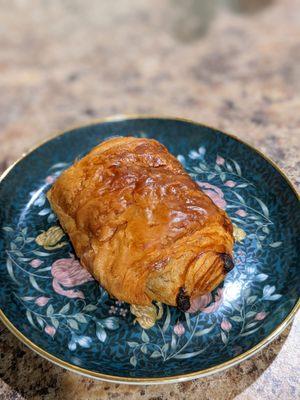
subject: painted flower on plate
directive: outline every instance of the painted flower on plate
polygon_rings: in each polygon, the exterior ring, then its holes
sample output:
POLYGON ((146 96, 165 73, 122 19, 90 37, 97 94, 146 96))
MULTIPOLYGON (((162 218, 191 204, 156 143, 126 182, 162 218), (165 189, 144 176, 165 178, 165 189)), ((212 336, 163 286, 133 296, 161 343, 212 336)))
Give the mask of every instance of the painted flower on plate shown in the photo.
POLYGON ((203 192, 210 197, 213 202, 219 207, 223 209, 225 209, 227 204, 224 198, 224 195, 222 190, 216 186, 213 185, 207 182, 203 182, 197 181, 197 183, 203 192))
POLYGON ((42 233, 37 236, 35 240, 37 244, 43 247, 47 250, 52 250, 60 248, 66 245, 67 243, 68 242, 63 242, 59 243, 63 236, 65 235, 62 229, 58 226, 51 226, 47 231, 43 231, 42 233))
POLYGON ((174 332, 177 336, 181 336, 185 333, 185 329, 182 323, 178 323, 174 326, 173 330, 174 332))
POLYGON ((267 313, 263 311, 262 311, 258 313, 257 313, 255 317, 255 320, 260 320, 258 321, 265 319, 265 318, 267 315, 267 313))
POLYGON ((218 155, 216 159, 216 164, 219 165, 224 165, 225 161, 226 160, 222 157, 218 155))
POLYGON ((46 305, 49 301, 50 299, 49 297, 41 296, 37 298, 36 298, 35 302, 38 306, 42 306, 41 307, 46 305))
POLYGON ((239 209, 234 213, 241 217, 246 217, 248 215, 246 211, 242 209, 239 209))
POLYGON ((53 337, 55 335, 56 331, 56 330, 53 326, 47 325, 46 324, 45 331, 49 336, 53 337))
POLYGON ((197 297, 191 300, 191 306, 188 312, 193 313, 198 312, 196 311, 201 311, 208 314, 217 311, 222 303, 223 299, 223 290, 222 288, 218 288, 213 303, 212 300, 212 294, 210 293, 197 297))
POLYGON ((87 272, 74 257, 68 258, 63 258, 56 261, 52 264, 51 273, 53 277, 52 286, 56 293, 63 295, 70 298, 84 298, 84 295, 82 291, 75 289, 69 289, 67 290, 63 287, 70 288, 80 285, 89 281, 94 281, 93 277, 87 272))
POLYGON ((237 185, 236 184, 234 181, 230 180, 227 181, 223 184, 228 187, 232 188, 237 185))
POLYGON ((33 259, 30 263, 31 267, 36 268, 37 268, 44 262, 39 259, 33 259))
POLYGON ((224 319, 223 319, 221 323, 221 327, 224 331, 228 331, 227 332, 231 330, 232 326, 231 324, 228 320, 224 319))
POLYGON ((233 235, 236 241, 238 242, 242 242, 246 237, 246 232, 242 229, 237 226, 238 225, 233 224, 233 235))

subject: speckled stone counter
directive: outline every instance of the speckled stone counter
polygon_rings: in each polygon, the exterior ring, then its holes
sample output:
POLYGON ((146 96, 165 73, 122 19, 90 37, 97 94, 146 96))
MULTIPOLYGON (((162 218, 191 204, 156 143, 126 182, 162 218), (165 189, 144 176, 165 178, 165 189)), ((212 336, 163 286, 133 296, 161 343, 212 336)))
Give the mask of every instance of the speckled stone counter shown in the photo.
MULTIPOLYGON (((104 1, 55 0, 44 2, 37 0, 0 1, 0 170, 4 169, 24 152, 54 132, 112 114, 137 113, 160 114, 191 118, 235 134, 263 151, 277 162, 299 188, 300 120, 300 4, 298 0, 214 0, 207 1, 195 0, 126 0, 104 1)), ((73 374, 51 364, 29 350, 0 324, 0 398, 4 400, 21 399, 126 399, 131 400, 226 399, 300 399, 299 377, 300 367, 299 337, 300 319, 299 314, 291 326, 274 342, 249 360, 223 373, 185 383, 157 386, 131 386, 99 382, 73 374)))

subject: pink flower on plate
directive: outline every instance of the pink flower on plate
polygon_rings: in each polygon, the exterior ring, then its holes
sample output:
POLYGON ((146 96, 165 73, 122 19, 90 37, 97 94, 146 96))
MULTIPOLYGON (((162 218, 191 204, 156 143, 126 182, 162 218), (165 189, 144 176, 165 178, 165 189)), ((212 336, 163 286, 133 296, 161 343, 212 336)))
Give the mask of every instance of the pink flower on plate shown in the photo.
POLYGON ((50 175, 45 178, 45 182, 49 184, 53 184, 55 180, 56 179, 52 176, 50 175))
POLYGON ((35 302, 38 306, 42 306, 41 307, 46 305, 49 302, 50 298, 43 296, 39 297, 35 300, 35 302))
POLYGON ((231 188, 237 185, 236 184, 234 181, 230 180, 229 180, 225 182, 224 185, 230 187, 231 188))
POLYGON ((258 313, 257 313, 255 317, 255 320, 261 320, 265 319, 265 318, 267 315, 267 313, 263 311, 262 311, 258 313))
POLYGON ((185 329, 182 323, 178 323, 174 326, 173 330, 174 332, 177 336, 181 336, 185 333, 185 329))
POLYGON ((223 290, 222 288, 218 288, 217 293, 215 296, 214 302, 212 302, 212 294, 210 293, 200 296, 191 299, 191 306, 189 310, 187 311, 190 313, 194 313, 198 311, 201 311, 208 314, 211 313, 215 312, 219 308, 222 303, 223 299, 223 290))
POLYGON ((232 326, 231 324, 228 320, 224 319, 223 319, 221 323, 221 327, 224 331, 228 331, 227 332, 231 330, 232 326))
POLYGON ((202 310, 212 301, 212 297, 211 293, 207 293, 207 294, 202 295, 191 299, 191 305, 188 311, 190 313, 194 313, 200 310, 202 310))
POLYGON ((84 299, 84 295, 82 291, 75 289, 67 290, 63 287, 71 288, 80 285, 89 281, 94 281, 93 277, 89 274, 87 270, 82 267, 79 262, 73 257, 67 258, 60 259, 56 261, 52 264, 51 273, 53 277, 52 286, 56 293, 63 295, 70 298, 80 298, 84 299))
POLYGON ((52 337, 55 335, 56 331, 56 330, 53 326, 47 325, 46 324, 45 331, 46 333, 52 337))
POLYGON ((244 217, 248 215, 246 211, 242 209, 240 209, 238 210, 234 213, 241 217, 244 217))
POLYGON ((219 165, 224 165, 225 161, 226 160, 222 157, 218 155, 216 159, 216 164, 219 165))
POLYGON ((37 268, 44 262, 39 259, 33 259, 30 263, 31 267, 36 268, 37 268))
POLYGON ((218 310, 221 305, 223 301, 223 290, 222 288, 218 288, 217 291, 217 293, 215 297, 214 302, 209 305, 209 306, 202 309, 201 311, 205 313, 212 313, 218 310))
POLYGON ((227 205, 226 201, 224 199, 224 195, 221 189, 207 182, 201 182, 197 181, 197 183, 204 193, 208 195, 215 204, 219 207, 223 209, 226 209, 226 205, 227 205))

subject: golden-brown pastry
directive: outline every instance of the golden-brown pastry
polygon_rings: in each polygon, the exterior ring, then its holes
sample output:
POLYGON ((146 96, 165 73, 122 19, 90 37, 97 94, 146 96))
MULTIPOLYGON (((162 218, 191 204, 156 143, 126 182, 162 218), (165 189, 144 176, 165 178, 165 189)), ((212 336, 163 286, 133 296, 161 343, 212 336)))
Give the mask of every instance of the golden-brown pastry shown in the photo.
POLYGON ((81 263, 109 293, 118 299, 135 305, 149 305, 153 300, 176 306, 185 312, 189 307, 191 298, 211 291, 223 280, 227 272, 233 268, 232 255, 234 239, 232 225, 226 213, 217 207, 208 196, 204 194, 184 170, 180 163, 158 142, 154 140, 129 137, 121 137, 107 140, 96 147, 87 155, 68 169, 58 178, 47 195, 51 205, 58 217, 62 226, 69 236, 81 263))

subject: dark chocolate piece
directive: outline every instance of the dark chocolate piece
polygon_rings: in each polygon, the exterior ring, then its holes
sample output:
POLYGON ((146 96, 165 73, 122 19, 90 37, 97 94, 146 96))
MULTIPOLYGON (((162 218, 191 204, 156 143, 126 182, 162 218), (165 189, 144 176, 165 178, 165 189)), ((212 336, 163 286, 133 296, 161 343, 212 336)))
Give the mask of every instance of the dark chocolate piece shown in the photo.
POLYGON ((231 271, 234 267, 234 263, 233 262, 232 257, 225 253, 221 253, 220 255, 224 263, 224 268, 226 272, 227 273, 231 271))
POLYGON ((177 308, 182 311, 185 312, 190 308, 190 297, 186 294, 185 289, 186 288, 181 287, 179 290, 176 300, 177 308))

